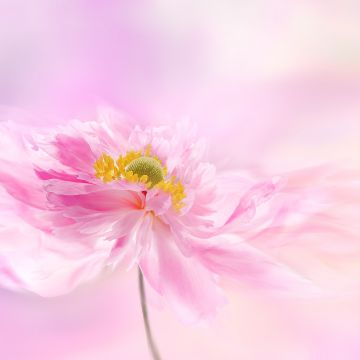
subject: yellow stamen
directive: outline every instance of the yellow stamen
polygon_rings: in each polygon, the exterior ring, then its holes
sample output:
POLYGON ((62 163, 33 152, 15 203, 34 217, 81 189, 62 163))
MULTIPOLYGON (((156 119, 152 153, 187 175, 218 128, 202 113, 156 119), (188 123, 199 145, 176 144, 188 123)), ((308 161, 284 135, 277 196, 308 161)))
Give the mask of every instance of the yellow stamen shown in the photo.
POLYGON ((109 182, 118 179, 123 179, 131 183, 143 183, 147 189, 156 188, 170 195, 172 200, 173 207, 176 211, 180 211, 186 204, 182 201, 186 198, 185 189, 182 183, 177 180, 176 176, 172 176, 170 179, 166 179, 167 175, 167 169, 162 163, 160 159, 156 156, 151 154, 151 147, 149 144, 143 152, 137 151, 128 151, 125 156, 120 155, 116 162, 112 157, 104 153, 99 158, 94 164, 95 176, 105 182, 109 182))
POLYGON ((109 182, 118 178, 119 178, 119 171, 112 157, 106 154, 102 154, 100 158, 95 162, 94 167, 94 168, 96 172, 96 177, 99 178, 103 179, 104 182, 109 182))
POLYGON ((148 176, 146 175, 142 175, 139 180, 141 183, 147 183, 148 179, 148 176))
POLYGON ((151 144, 147 145, 144 153, 144 156, 151 156, 151 145, 149 145, 151 144))

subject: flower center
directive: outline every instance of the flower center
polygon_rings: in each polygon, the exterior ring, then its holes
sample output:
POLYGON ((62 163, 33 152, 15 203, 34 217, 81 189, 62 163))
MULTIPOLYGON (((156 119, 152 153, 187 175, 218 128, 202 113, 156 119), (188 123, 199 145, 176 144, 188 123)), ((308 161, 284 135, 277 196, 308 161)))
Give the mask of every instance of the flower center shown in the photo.
POLYGON ((152 154, 150 146, 147 146, 143 152, 139 151, 129 151, 124 156, 120 155, 116 162, 111 156, 104 153, 97 160, 94 165, 95 172, 95 176, 106 183, 116 180, 123 180, 132 183, 137 183, 141 184, 148 190, 153 189, 157 189, 169 195, 172 200, 172 205, 175 210, 179 211, 185 206, 184 199, 186 198, 185 189, 181 181, 176 178, 176 176, 168 177, 166 168, 158 157, 152 154))
POLYGON ((147 176, 147 181, 151 183, 151 187, 159 183, 164 180, 164 176, 162 167, 159 161, 151 157, 147 156, 142 156, 137 158, 129 163, 126 167, 126 171, 132 171, 133 174, 138 174, 139 179, 144 176, 147 176))

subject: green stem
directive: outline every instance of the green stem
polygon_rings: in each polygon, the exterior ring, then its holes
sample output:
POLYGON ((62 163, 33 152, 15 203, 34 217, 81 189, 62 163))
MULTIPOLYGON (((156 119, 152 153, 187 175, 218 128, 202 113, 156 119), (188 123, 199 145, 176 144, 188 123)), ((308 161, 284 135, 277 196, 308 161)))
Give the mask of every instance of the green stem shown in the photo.
POLYGON ((141 306, 144 324, 147 340, 150 351, 154 360, 161 360, 161 358, 158 350, 152 335, 149 319, 147 305, 145 290, 143 274, 140 268, 138 268, 138 279, 140 296, 141 302, 141 306))

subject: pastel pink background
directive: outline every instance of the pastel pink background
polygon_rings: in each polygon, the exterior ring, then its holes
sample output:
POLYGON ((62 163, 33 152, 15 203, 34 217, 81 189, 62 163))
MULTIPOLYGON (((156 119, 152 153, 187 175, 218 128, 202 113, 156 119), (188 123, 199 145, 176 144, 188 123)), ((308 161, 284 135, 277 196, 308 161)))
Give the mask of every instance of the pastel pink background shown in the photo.
MULTIPOLYGON (((0 104, 10 107, 19 107, 33 115, 32 121, 39 124, 60 123, 67 118, 92 116, 98 104, 109 104, 127 112, 141 122, 169 123, 187 117, 198 123, 200 133, 208 137, 211 146, 210 155, 219 168, 263 165, 268 171, 286 170, 331 161, 359 166, 360 106, 360 2, 348 0, 309 1, 275 0, 214 1, 132 0, 125 1, 99 0, 50 1, 46 0, 0 0, 0 104)), ((229 282, 226 286, 230 302, 209 327, 185 327, 171 312, 151 307, 151 314, 155 335, 165 359, 290 360, 355 360, 360 358, 360 296, 356 293, 347 296, 340 291, 337 298, 308 301, 277 299, 243 290, 229 282)), ((64 297, 49 299, 0 291, 0 359, 13 360, 31 359, 82 360, 149 359, 140 314, 135 273, 117 271, 64 297)), ((294 257, 313 274, 341 289, 343 282, 358 280, 360 255, 354 253, 349 267, 346 256, 333 259, 319 259, 313 248, 294 249, 290 247, 283 252, 290 259, 294 257)))

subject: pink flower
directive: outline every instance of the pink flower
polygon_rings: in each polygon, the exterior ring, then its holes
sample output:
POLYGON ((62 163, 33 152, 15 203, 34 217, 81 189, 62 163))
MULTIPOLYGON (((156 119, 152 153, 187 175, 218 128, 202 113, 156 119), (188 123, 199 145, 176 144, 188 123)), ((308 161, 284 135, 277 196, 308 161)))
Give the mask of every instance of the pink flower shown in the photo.
POLYGON ((338 199, 339 188, 334 191, 321 185, 333 173, 327 168, 315 169, 259 181, 247 173, 238 171, 217 173, 214 165, 206 162, 206 142, 202 139, 197 139, 194 127, 189 124, 179 124, 174 127, 134 127, 129 120, 109 110, 102 110, 97 120, 88 122, 72 121, 65 126, 50 130, 36 130, 8 123, 1 124, 0 165, 0 281, 3 286, 32 291, 43 296, 53 296, 69 292, 81 283, 88 281, 99 275, 104 268, 124 264, 129 268, 136 264, 140 267, 149 285, 185 320, 192 321, 209 317, 225 302, 218 281, 223 277, 229 277, 249 285, 268 289, 300 291, 312 289, 311 282, 278 262, 266 253, 266 248, 290 241, 307 230, 302 228, 328 213, 338 199))

